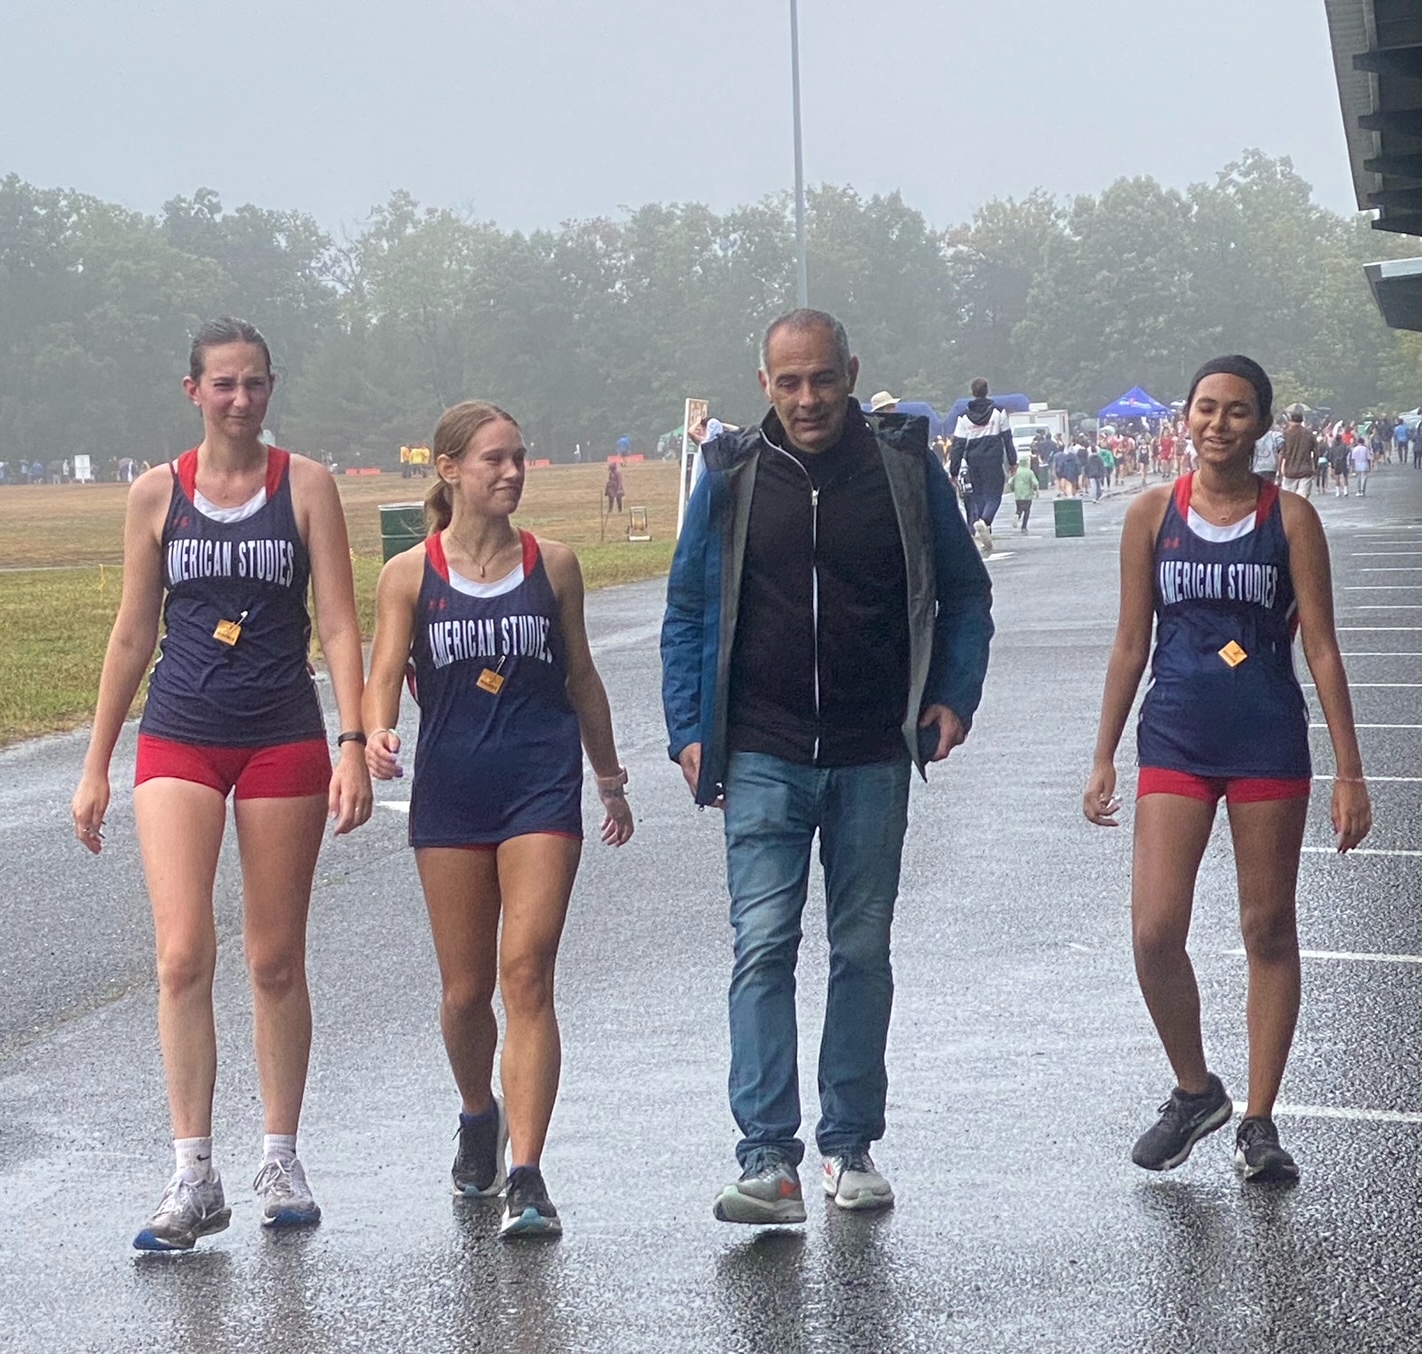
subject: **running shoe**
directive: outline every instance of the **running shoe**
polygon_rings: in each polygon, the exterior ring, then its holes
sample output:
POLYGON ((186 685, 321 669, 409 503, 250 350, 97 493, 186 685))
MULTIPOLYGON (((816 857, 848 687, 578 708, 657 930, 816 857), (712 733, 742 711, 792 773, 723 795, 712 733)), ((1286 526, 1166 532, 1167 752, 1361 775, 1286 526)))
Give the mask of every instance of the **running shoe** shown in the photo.
POLYGON ((133 1245, 138 1250, 157 1252, 187 1251, 194 1248, 197 1238, 225 1230, 230 1224, 230 1210, 226 1205, 220 1177, 216 1171, 199 1174, 190 1169, 176 1172, 168 1183, 155 1213, 148 1223, 134 1238, 133 1245))
POLYGON ((462 1115, 457 1135, 459 1144, 452 1169, 453 1191, 460 1196, 487 1198, 494 1197, 503 1191, 507 1178, 505 1162, 507 1139, 507 1120, 502 1103, 495 1097, 491 1103, 495 1113, 483 1116, 471 1123, 462 1115))
POLYGON ((1277 1129, 1272 1119, 1267 1117, 1251 1117, 1243 1120, 1237 1130, 1235 1150, 1235 1166, 1242 1172, 1243 1180, 1261 1182, 1296 1180, 1299 1176, 1299 1168, 1290 1154, 1281 1146, 1277 1129))
POLYGON ((868 1151, 864 1149, 857 1149, 824 1158, 822 1177, 825 1193, 833 1198, 838 1207, 849 1210, 867 1210, 891 1207, 894 1202, 894 1193, 889 1183, 876 1167, 868 1151))
POLYGON ((1227 1124, 1232 1115, 1233 1108, 1231 1099, 1217 1076, 1210 1074, 1207 1091, 1196 1095, 1187 1094, 1177 1086, 1159 1110, 1160 1118, 1136 1142, 1132 1152, 1132 1162, 1145 1169, 1159 1171, 1173 1169, 1184 1162, 1199 1139, 1227 1124))
POLYGON ((985 521, 979 520, 974 526, 973 530, 982 553, 986 555, 993 551, 993 541, 990 527, 985 521))
POLYGON ((252 1185, 262 1202, 261 1225, 276 1228, 294 1228, 317 1225, 321 1219, 321 1211, 311 1194, 302 1165, 296 1157, 288 1159, 275 1159, 264 1162, 252 1185))
POLYGON ((499 1233, 502 1238, 545 1238, 559 1236, 562 1230, 561 1222, 556 1208, 550 1200, 539 1168, 531 1166, 516 1167, 509 1172, 504 1214, 499 1233))
POLYGON ((797 1168, 777 1151, 762 1150, 749 1158, 738 1181, 725 1187, 714 1202, 713 1215, 720 1221, 755 1225, 798 1224, 807 1220, 797 1168))

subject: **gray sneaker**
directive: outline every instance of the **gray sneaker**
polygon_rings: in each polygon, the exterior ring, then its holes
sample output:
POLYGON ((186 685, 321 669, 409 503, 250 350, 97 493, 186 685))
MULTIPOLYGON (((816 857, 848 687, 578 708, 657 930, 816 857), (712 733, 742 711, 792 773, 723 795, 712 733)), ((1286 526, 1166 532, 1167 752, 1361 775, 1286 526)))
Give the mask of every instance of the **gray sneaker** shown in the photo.
POLYGON ((877 1169, 868 1151, 861 1148, 824 1158, 822 1180, 825 1193, 831 1196, 840 1208, 851 1210, 867 1210, 891 1207, 894 1202, 894 1193, 887 1180, 877 1169))
POLYGON ((186 1251, 194 1248, 197 1238, 225 1230, 230 1222, 230 1210, 226 1205, 220 1177, 216 1171, 199 1175, 190 1170, 176 1172, 166 1187, 157 1210, 147 1225, 134 1238, 133 1245, 136 1249, 155 1252, 186 1251))
POLYGON ((503 1191, 507 1179, 505 1159, 508 1138, 507 1121, 503 1104, 495 1097, 492 1102, 496 1113, 469 1124, 462 1117, 457 1134, 459 1143, 451 1174, 455 1194, 463 1196, 485 1198, 495 1197, 503 1191))
POLYGON ((321 1221, 321 1211, 312 1196, 301 1162, 295 1157, 288 1160, 274 1159, 263 1163, 252 1185, 262 1202, 262 1226, 282 1228, 313 1226, 321 1221))
POLYGON ((738 1181, 725 1187, 714 1202, 713 1215, 720 1221, 756 1225, 802 1223, 807 1219, 797 1168, 777 1152, 764 1151, 750 1156, 738 1181))

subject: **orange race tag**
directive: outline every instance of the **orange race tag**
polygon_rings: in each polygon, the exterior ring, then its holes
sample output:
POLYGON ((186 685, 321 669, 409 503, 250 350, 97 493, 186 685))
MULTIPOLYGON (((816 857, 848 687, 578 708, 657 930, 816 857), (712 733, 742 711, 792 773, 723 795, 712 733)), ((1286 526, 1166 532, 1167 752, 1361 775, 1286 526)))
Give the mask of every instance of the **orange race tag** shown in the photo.
POLYGON ((500 692, 507 679, 496 671, 486 668, 482 672, 476 683, 479 688, 496 695, 500 692))
POLYGON ((230 647, 236 645, 241 636, 241 625, 239 621, 220 620, 214 631, 214 638, 219 642, 230 647))
POLYGON ((1233 668, 1245 661, 1248 656, 1245 650, 1235 641, 1232 640, 1219 651, 1219 655, 1227 665, 1233 668))

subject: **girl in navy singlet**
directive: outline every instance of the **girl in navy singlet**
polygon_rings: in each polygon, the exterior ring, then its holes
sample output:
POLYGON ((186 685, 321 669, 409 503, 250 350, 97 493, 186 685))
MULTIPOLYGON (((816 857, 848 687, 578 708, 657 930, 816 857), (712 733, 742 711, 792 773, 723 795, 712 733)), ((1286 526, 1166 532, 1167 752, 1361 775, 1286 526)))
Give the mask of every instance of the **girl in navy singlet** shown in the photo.
POLYGON ((1254 443, 1271 424, 1272 386, 1259 364, 1237 355, 1207 362, 1191 384, 1185 415, 1199 470, 1140 495, 1128 510, 1122 535, 1120 619, 1106 679, 1094 766, 1083 796, 1085 817, 1100 826, 1117 826, 1115 754, 1149 655, 1152 676, 1137 724, 1139 760, 1132 877, 1133 940, 1138 980, 1177 1082, 1154 1124, 1136 1141, 1131 1159, 1146 1169, 1167 1170, 1184 1162, 1198 1139, 1230 1122, 1233 1101, 1204 1058, 1198 991, 1186 946, 1195 880, 1221 796, 1226 802, 1237 865, 1241 924, 1248 965, 1249 1100, 1235 1139, 1235 1163, 1247 1180, 1292 1179, 1299 1171, 1271 1120, 1298 1014, 1300 981, 1295 895, 1311 778, 1307 707, 1293 668, 1293 637, 1298 631, 1333 745, 1334 767, 1331 816, 1339 852, 1353 849, 1370 829, 1371 816, 1346 679, 1334 629, 1328 548, 1319 519, 1307 499, 1267 484, 1251 470, 1254 443))
POLYGON ((515 530, 510 521, 522 494, 526 453, 520 431, 508 414, 485 402, 466 402, 444 413, 431 446, 437 479, 425 502, 431 532, 424 543, 388 561, 377 592, 377 623, 365 700, 369 770, 381 780, 401 775, 397 721, 407 667, 420 712, 409 825, 443 981, 441 1018, 446 1048, 461 1100, 459 1146, 452 1172, 455 1192, 473 1197, 506 1194, 501 1234, 510 1237, 556 1234, 562 1226, 539 1167, 559 1081, 560 1044, 552 991, 557 950, 581 851, 582 753, 586 748, 604 810, 601 839, 620 847, 633 832, 605 691, 593 663, 584 627, 582 579, 576 557, 566 546, 515 530), (492 1004, 496 972, 507 1022, 501 1067, 503 1102, 492 1094, 492 1070, 498 1035, 492 1004))
POLYGON ((139 476, 128 493, 122 601, 106 655, 84 773, 72 804, 76 835, 94 853, 100 850, 113 749, 158 640, 160 608, 164 631, 139 731, 133 812, 152 901, 158 959, 158 1020, 174 1135, 175 1169, 154 1215, 133 1242, 144 1251, 186 1250, 231 1219, 212 1149, 212 1110, 216 1063, 212 991, 216 950, 213 887, 231 793, 242 863, 244 943, 251 981, 265 1136, 256 1182, 263 1226, 309 1226, 321 1218, 295 1149, 310 1046, 311 1016, 305 976, 305 931, 315 865, 328 813, 339 835, 367 820, 372 799, 359 722, 362 687, 361 648, 344 518, 334 482, 322 465, 265 445, 260 436, 274 381, 267 344, 251 325, 229 318, 204 324, 193 342, 185 391, 202 415, 204 436, 200 446, 139 476), (317 603, 321 641, 344 731, 334 771, 308 663, 308 583, 317 603))

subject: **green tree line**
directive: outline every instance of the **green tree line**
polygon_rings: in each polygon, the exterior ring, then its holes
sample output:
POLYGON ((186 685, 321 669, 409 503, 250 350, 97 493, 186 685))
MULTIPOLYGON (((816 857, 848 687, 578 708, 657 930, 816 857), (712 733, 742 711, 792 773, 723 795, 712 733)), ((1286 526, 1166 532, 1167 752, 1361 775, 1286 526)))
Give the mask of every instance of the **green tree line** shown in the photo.
MULTIPOLYGON (((0 182, 0 459, 49 459, 85 451, 99 461, 164 459, 194 442, 199 424, 176 390, 191 331, 204 317, 233 312, 254 321, 270 338, 281 379, 271 425, 284 444, 351 463, 392 464, 399 444, 426 440, 440 409, 464 397, 489 397, 517 414, 537 454, 567 459, 575 442, 598 455, 625 433, 644 451, 679 420, 683 397, 698 394, 730 420, 754 417, 762 403, 754 378, 759 333, 794 300, 794 214, 786 194, 719 214, 700 204, 660 204, 525 235, 396 193, 351 236, 335 238, 306 213, 246 205, 230 210, 206 187, 147 216, 71 190, 34 187, 13 175, 0 182)), ((938 230, 898 194, 864 197, 847 186, 821 185, 807 199, 811 301, 844 319, 863 364, 863 385, 945 406, 975 376, 1073 410, 1093 410, 1136 383, 1163 399, 1178 398, 1198 361, 1222 350, 1249 352, 1275 374, 1280 396, 1353 414, 1416 406, 1422 398, 1422 343, 1382 325, 1360 266, 1416 247, 1319 206, 1288 160, 1253 151, 1184 193, 1138 177, 1064 203, 1043 193, 989 202, 967 224, 938 230)))

